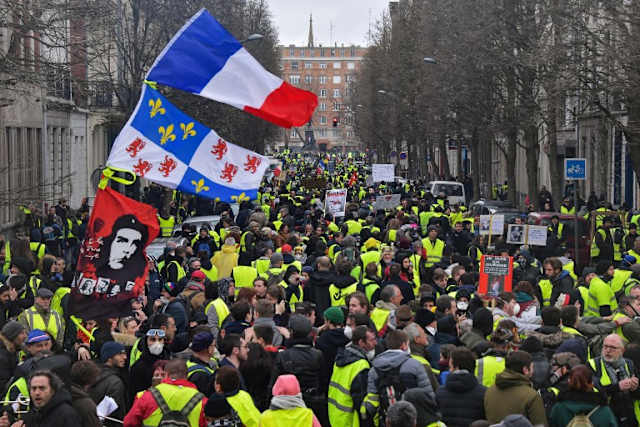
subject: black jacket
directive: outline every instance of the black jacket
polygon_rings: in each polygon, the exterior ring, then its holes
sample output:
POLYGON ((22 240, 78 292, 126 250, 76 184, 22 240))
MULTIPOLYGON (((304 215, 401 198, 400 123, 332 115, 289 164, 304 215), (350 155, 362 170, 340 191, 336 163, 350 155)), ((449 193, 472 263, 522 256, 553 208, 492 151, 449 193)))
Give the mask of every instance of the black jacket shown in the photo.
POLYGON ((483 385, 479 384, 476 378, 473 374, 466 371, 455 371, 448 375, 445 386, 439 388, 436 392, 436 399, 442 414, 442 421, 448 426, 469 426, 473 421, 485 418, 484 405, 484 396, 487 389, 483 385))
POLYGON ((97 415, 96 408, 96 404, 86 392, 76 385, 71 385, 72 406, 80 418, 81 422, 81 427, 103 427, 97 415))
POLYGON ((322 389, 327 391, 328 387, 329 379, 331 377, 336 356, 338 351, 343 348, 349 343, 349 339, 344 334, 344 328, 336 328, 338 329, 327 330, 322 333, 321 334, 316 341, 316 348, 321 351, 322 351, 324 360, 322 379, 322 389))
POLYGON ((550 298, 550 303, 552 306, 556 304, 557 299, 561 293, 569 294, 570 292, 574 290, 574 284, 573 280, 568 271, 562 270, 559 275, 555 277, 551 280, 552 288, 552 292, 550 298))
POLYGON ((0 390, 4 391, 7 386, 9 381, 13 375, 17 366, 18 362, 17 354, 14 350, 14 345, 7 338, 0 334, 0 390))
MULTIPOLYGON (((125 383, 121 377, 118 368, 114 368, 109 366, 103 366, 102 370, 95 384, 89 389, 89 394, 95 403, 99 404, 105 396, 111 396, 119 406, 109 417, 123 420, 129 408, 125 383)), ((105 425, 116 425, 116 424, 105 420, 105 425)))
POLYGON ((312 347, 312 343, 310 338, 306 338, 298 339, 294 338, 286 341, 287 349, 279 353, 276 357, 270 388, 275 382, 279 375, 286 374, 292 374, 296 376, 300 385, 301 392, 305 395, 317 395, 321 394, 321 380, 320 376, 323 370, 324 362, 323 355, 321 351, 312 347))
POLYGON ((335 280, 335 274, 330 271, 313 271, 310 275, 309 281, 305 287, 304 300, 314 302, 316 305, 316 317, 319 322, 322 318, 322 314, 327 308, 331 307, 331 302, 330 298, 329 287, 335 280))
POLYGON ((143 337, 140 341, 140 349, 142 353, 140 357, 131 368, 130 375, 132 382, 130 389, 130 393, 134 396, 136 392, 147 390, 151 385, 153 373, 153 365, 158 360, 170 360, 170 352, 166 343, 161 354, 157 356, 151 354, 146 343, 146 339, 143 337))
POLYGON ((401 302, 401 305, 407 304, 415 299, 415 294, 414 294, 412 285, 408 282, 403 280, 398 276, 392 276, 382 282, 382 288, 386 287, 384 286, 394 285, 398 286, 402 294, 403 298, 401 302))
POLYGON ((26 426, 31 427, 57 427, 80 426, 82 425, 81 419, 77 412, 72 408, 72 398, 70 393, 64 389, 61 389, 56 392, 48 403, 39 409, 32 406, 28 413, 24 415, 24 421, 26 426))

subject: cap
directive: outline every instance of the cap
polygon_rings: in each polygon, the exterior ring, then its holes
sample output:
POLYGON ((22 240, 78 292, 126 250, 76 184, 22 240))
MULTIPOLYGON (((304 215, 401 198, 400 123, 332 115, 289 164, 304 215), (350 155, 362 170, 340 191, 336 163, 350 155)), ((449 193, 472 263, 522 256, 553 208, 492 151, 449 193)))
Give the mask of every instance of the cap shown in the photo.
POLYGON ((44 341, 50 340, 51 338, 48 334, 43 331, 38 329, 33 329, 28 335, 26 342, 26 344, 32 344, 44 341))
POLYGON ((281 248, 281 252, 284 254, 285 253, 289 253, 289 255, 292 251, 292 249, 291 245, 287 244, 283 244, 281 248))
POLYGON ((118 354, 125 353, 126 355, 125 347, 121 344, 117 342, 113 341, 108 341, 103 344, 100 353, 101 362, 105 362, 114 356, 118 354))
POLYGON ((178 284, 174 282, 166 282, 163 287, 164 290, 168 292, 170 296, 175 297, 176 297, 180 294, 180 290, 178 284))
POLYGON ((213 335, 209 332, 200 332, 195 335, 192 340, 191 349, 195 352, 199 352, 209 347, 213 343, 214 339, 213 335))
POLYGON ((50 289, 42 287, 40 287, 37 292, 37 296, 43 298, 52 298, 54 294, 50 289))
POLYGON ((4 337, 10 341, 12 341, 21 333, 25 330, 25 327, 20 323, 16 321, 9 321, 2 327, 1 332, 4 337))
POLYGON ((336 307, 331 307, 325 310, 323 314, 324 318, 332 323, 340 325, 344 324, 345 318, 344 313, 340 307, 334 306, 336 307))
POLYGON ((632 265, 636 263, 637 261, 637 260, 634 256, 626 254, 623 258, 623 262, 627 264, 628 265, 632 265))
POLYGON ((196 281, 201 282, 203 282, 206 278, 206 276, 204 272, 200 270, 196 270, 191 274, 191 278, 196 281))

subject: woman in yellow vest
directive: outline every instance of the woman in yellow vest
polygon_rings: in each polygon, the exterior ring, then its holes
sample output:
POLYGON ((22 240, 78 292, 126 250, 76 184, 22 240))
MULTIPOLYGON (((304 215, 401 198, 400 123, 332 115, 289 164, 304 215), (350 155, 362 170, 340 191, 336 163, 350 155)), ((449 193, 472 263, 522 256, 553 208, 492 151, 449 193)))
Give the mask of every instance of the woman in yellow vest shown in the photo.
POLYGON ((321 427, 321 425, 311 409, 308 409, 304 403, 297 378, 293 375, 280 375, 276 381, 272 389, 272 393, 273 397, 271 401, 270 408, 261 415, 259 425, 262 427, 321 427))

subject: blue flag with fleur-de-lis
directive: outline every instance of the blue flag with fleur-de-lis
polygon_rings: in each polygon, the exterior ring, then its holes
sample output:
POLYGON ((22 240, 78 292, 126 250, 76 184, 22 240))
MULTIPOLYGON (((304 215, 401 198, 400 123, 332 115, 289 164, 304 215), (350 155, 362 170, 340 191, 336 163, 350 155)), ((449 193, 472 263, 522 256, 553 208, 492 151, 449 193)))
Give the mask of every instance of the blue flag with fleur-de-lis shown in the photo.
POLYGON ((212 130, 199 123, 178 109, 157 91, 144 84, 141 97, 132 115, 116 139, 106 165, 132 171, 137 175, 164 186, 200 196, 222 201, 237 202, 256 198, 260 183, 269 163, 266 157, 228 142, 212 130))

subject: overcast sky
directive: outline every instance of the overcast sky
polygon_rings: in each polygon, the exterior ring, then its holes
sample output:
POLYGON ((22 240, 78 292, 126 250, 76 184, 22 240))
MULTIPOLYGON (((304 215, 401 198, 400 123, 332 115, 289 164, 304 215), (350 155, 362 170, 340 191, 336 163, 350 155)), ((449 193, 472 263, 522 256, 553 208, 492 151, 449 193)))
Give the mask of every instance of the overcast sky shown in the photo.
POLYGON ((313 13, 313 27, 315 44, 321 43, 326 46, 333 42, 348 44, 366 45, 370 19, 372 28, 381 15, 388 7, 389 0, 267 0, 275 24, 278 30, 280 44, 286 45, 292 44, 301 45, 306 45, 308 37, 309 14, 313 13), (330 37, 330 27, 333 23, 333 37, 330 37))

